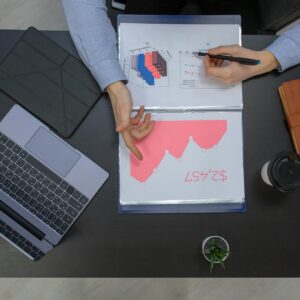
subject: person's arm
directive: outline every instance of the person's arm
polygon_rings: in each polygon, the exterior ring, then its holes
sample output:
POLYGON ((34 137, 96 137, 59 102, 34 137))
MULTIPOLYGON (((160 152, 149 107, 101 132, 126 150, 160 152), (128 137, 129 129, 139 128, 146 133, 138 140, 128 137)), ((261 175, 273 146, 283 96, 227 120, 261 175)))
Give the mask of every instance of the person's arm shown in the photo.
POLYGON ((279 67, 279 71, 283 71, 291 67, 300 63, 300 23, 299 23, 289 30, 285 32, 272 43, 266 50, 271 51, 278 61, 280 65, 279 67))
POLYGON ((296 64, 300 63, 300 23, 282 35, 268 47, 265 49, 260 51, 256 51, 244 48, 237 45, 227 46, 221 46, 207 51, 211 54, 224 54, 257 59, 261 61, 260 65, 252 66, 243 65, 235 62, 225 63, 222 60, 210 59, 207 55, 204 60, 206 73, 208 76, 227 84, 233 84, 245 80, 254 76, 269 72, 275 69, 282 71, 296 64))
POLYGON ((80 56, 83 61, 88 67, 101 88, 103 91, 112 83, 118 81, 126 81, 126 77, 121 69, 118 58, 118 54, 116 46, 116 34, 107 15, 106 0, 62 0, 66 18, 71 35, 80 56))
POLYGON ((101 89, 108 92, 111 102, 115 119, 116 127, 116 131, 121 133, 126 145, 130 150, 138 159, 142 159, 142 155, 135 145, 134 140, 143 138, 149 134, 153 127, 153 122, 150 114, 147 114, 143 120, 144 110, 142 107, 133 119, 130 117, 132 106, 131 94, 124 82, 126 78, 120 67, 116 45, 116 34, 107 15, 106 0, 62 0, 69 29, 73 40, 80 56, 83 61, 87 66, 98 83, 101 89))

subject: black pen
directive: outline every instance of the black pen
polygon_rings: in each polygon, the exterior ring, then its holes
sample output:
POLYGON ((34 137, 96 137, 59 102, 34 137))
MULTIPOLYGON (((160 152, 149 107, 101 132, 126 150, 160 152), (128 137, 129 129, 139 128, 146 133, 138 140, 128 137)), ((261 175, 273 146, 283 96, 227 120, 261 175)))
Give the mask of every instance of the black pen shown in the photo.
POLYGON ((213 55, 206 52, 194 52, 192 53, 196 56, 204 56, 208 55, 211 58, 213 58, 225 60, 237 62, 241 64, 248 65, 256 65, 260 64, 260 60, 251 59, 242 57, 235 57, 227 55, 213 55))

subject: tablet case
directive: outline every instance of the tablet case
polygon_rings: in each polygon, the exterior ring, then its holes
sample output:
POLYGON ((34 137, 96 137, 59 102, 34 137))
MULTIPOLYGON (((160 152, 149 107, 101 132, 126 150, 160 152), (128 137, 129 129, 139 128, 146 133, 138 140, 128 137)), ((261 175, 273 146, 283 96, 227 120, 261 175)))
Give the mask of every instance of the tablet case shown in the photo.
POLYGON ((293 141, 297 154, 300 154, 300 79, 296 80, 292 80, 284 83, 279 87, 279 91, 281 99, 284 109, 287 121, 291 134, 293 141))
POLYGON ((0 89, 33 114, 47 124, 59 134, 64 137, 70 137, 102 94, 96 82, 87 68, 80 61, 36 29, 31 26, 19 40, 13 48, 0 64, 0 89))

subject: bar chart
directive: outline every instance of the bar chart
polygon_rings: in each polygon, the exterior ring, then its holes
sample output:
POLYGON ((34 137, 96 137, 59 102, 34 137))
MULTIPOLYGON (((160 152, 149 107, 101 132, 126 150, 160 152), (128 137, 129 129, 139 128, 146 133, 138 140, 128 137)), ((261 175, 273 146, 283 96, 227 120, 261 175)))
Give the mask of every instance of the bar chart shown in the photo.
POLYGON ((170 58, 164 51, 160 51, 150 47, 142 49, 138 49, 138 51, 131 51, 131 52, 125 61, 125 66, 124 70, 129 79, 129 83, 142 87, 156 87, 167 86, 169 85, 168 70, 168 59, 170 58))

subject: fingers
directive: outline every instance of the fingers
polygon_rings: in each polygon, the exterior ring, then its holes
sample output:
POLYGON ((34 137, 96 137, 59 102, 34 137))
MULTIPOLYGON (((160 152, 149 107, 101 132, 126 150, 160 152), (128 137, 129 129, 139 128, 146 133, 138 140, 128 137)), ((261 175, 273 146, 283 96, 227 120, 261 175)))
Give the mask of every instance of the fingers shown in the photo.
POLYGON ((148 112, 145 116, 144 121, 132 127, 131 133, 134 138, 139 140, 145 137, 150 134, 152 130, 154 125, 154 121, 151 121, 151 114, 149 113, 148 112))
POLYGON ((206 56, 204 60, 204 64, 206 75, 222 82, 226 84, 232 84, 233 82, 232 66, 234 63, 231 64, 231 66, 224 67, 220 66, 218 62, 215 64, 210 62, 208 56, 206 56))
POLYGON ((221 46, 214 48, 208 50, 208 53, 214 55, 222 55, 220 54, 229 55, 234 55, 239 52, 241 47, 238 45, 230 45, 228 46, 221 46))
POLYGON ((204 65, 205 69, 207 69, 215 66, 214 65, 214 64, 212 59, 207 55, 205 55, 204 58, 204 65))
POLYGON ((115 90, 111 87, 109 94, 115 118, 116 127, 116 131, 122 134, 123 139, 126 145, 133 154, 137 159, 142 160, 143 158, 142 153, 138 149, 134 141, 135 138, 139 139, 148 135, 151 131, 153 127, 153 121, 151 121, 151 114, 146 114, 144 120, 142 121, 144 114, 144 106, 141 106, 134 118, 131 117, 132 103, 131 95, 129 90, 124 86, 120 86, 122 87, 115 90))
POLYGON ((138 149, 135 144, 133 139, 129 131, 124 131, 122 134, 123 139, 126 145, 132 153, 138 160, 142 160, 143 159, 143 155, 142 154, 138 149))
POLYGON ((142 160, 143 158, 142 154, 137 147, 135 143, 135 140, 139 140, 145 137, 150 134, 154 126, 154 121, 151 120, 151 114, 149 113, 146 114, 143 121, 142 120, 144 113, 144 108, 143 105, 133 119, 131 119, 131 126, 125 130, 121 132, 123 138, 126 145, 132 153, 137 159, 142 160))
POLYGON ((141 106, 138 112, 133 119, 133 124, 135 125, 139 124, 139 123, 141 120, 144 114, 144 106, 141 106))
MULTIPOLYGON (((135 117, 132 120, 132 128, 134 133, 140 132, 138 133, 146 132, 145 136, 146 135, 152 130, 153 125, 153 121, 151 121, 151 115, 150 113, 146 113, 143 122, 142 120, 144 113, 144 106, 142 106, 139 110, 135 117), (150 125, 150 129, 149 131, 149 127, 150 125)), ((140 137, 140 134, 139 135, 140 137)))
POLYGON ((148 112, 145 116, 144 120, 143 122, 138 124, 138 126, 139 130, 143 130, 149 126, 151 119, 151 114, 149 113, 148 112))
POLYGON ((209 56, 205 56, 204 59, 204 65, 207 77, 208 76, 217 77, 221 74, 220 73, 222 74, 222 70, 220 68, 216 67, 216 63, 214 63, 212 59, 209 58, 209 56))
POLYGON ((224 60, 219 59, 215 62, 217 67, 221 67, 224 61, 224 60))
POLYGON ((206 66, 214 67, 218 67, 222 66, 222 65, 224 61, 225 60, 220 59, 212 58, 207 55, 204 58, 204 65, 206 62, 206 66))
POLYGON ((133 128, 131 132, 132 135, 135 139, 140 140, 144 138, 150 134, 153 129, 155 122, 150 120, 148 124, 144 124, 137 128, 133 128))

